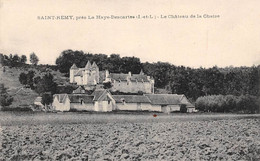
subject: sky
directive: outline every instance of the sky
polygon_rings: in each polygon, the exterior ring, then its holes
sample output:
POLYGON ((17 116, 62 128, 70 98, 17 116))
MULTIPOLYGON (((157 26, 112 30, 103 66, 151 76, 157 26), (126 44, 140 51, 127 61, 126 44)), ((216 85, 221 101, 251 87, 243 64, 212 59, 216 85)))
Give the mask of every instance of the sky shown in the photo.
POLYGON ((100 53, 109 55, 115 53, 121 56, 134 56, 140 58, 141 62, 158 62, 156 61, 168 62, 175 65, 182 65, 192 67, 211 67, 216 65, 220 67, 231 66, 245 66, 260 65, 260 1, 256 0, 199 0, 195 1, 189 0, 131 0, 127 1, 115 0, 98 0, 94 1, 84 0, 59 0, 55 1, 51 0, 39 0, 35 1, 31 0, 0 0, 0 53, 7 54, 30 55, 33 51, 38 56, 41 64, 55 64, 55 61, 62 51, 69 49, 93 53, 100 53), (122 16, 152 15, 153 19, 111 19, 107 20, 97 19, 93 19, 75 20, 79 16, 91 17, 96 15, 107 16, 115 15, 122 16), (37 16, 65 16, 72 15, 74 20, 39 20, 37 16), (187 15, 189 18, 169 18, 172 15, 187 15), (204 14, 211 15, 218 15, 220 18, 203 18, 204 14), (202 14, 202 18, 190 18, 191 14, 196 16, 202 14), (159 18, 165 16, 168 18, 159 18))

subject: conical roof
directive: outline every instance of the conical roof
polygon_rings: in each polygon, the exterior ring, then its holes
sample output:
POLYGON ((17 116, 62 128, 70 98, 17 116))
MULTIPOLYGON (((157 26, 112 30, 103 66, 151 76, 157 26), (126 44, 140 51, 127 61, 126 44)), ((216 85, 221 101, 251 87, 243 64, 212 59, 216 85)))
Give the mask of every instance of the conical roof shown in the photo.
POLYGON ((140 74, 140 75, 144 75, 143 69, 141 69, 140 74))
POLYGON ((71 67, 71 69, 77 69, 77 65, 76 67, 75 62, 71 67))
POLYGON ((90 61, 88 61, 85 67, 86 69, 90 69, 91 68, 91 64, 90 61))
POLYGON ((93 61, 92 68, 98 68, 97 64, 94 62, 93 61))

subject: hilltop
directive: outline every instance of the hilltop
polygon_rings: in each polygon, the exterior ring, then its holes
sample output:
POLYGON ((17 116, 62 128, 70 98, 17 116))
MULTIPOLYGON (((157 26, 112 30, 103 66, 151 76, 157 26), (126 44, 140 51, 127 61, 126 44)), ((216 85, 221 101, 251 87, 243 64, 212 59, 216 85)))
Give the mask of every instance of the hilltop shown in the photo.
POLYGON ((59 71, 57 71, 50 69, 50 68, 29 66, 25 67, 15 67, 11 68, 5 66, 5 72, 1 71, 0 74, 0 83, 2 83, 8 88, 8 92, 12 97, 13 95, 14 100, 11 106, 11 107, 26 106, 33 104, 33 103, 35 99, 38 95, 35 91, 31 89, 26 87, 19 82, 19 76, 22 72, 26 73, 31 70, 35 72, 35 77, 39 76, 43 76, 46 72, 46 70, 51 73, 54 77, 54 81, 59 85, 66 85, 68 82, 68 78, 64 77, 59 71))

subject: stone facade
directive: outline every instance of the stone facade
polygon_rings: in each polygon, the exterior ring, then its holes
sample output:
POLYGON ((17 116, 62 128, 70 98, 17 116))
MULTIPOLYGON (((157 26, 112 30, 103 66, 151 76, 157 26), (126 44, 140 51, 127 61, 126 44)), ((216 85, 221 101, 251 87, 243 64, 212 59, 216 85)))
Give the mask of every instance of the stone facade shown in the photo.
POLYGON ((85 67, 86 68, 78 68, 74 63, 70 70, 70 83, 74 83, 78 85, 88 86, 96 86, 105 83, 110 82, 112 85, 111 91, 117 91, 127 93, 136 93, 140 92, 147 93, 154 93, 154 79, 150 78, 150 76, 145 75, 142 70, 139 74, 132 74, 130 71, 128 74, 118 73, 109 73, 109 71, 108 70, 104 71, 99 71, 99 69, 95 62, 91 65, 91 64, 88 60, 88 62, 85 67))

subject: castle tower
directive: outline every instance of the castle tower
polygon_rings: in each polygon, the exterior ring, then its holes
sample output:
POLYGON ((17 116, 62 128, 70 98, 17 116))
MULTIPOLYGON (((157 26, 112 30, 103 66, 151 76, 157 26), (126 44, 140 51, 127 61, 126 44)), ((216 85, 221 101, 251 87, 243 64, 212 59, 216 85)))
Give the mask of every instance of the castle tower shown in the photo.
POLYGON ((98 84, 99 82, 99 69, 96 63, 94 61, 92 65, 92 70, 93 74, 92 74, 94 78, 93 77, 94 81, 94 84, 98 84))
POLYGON ((73 64, 70 69, 70 83, 74 83, 75 81, 74 77, 75 71, 79 70, 78 69, 76 65, 74 64, 73 64))
POLYGON ((85 69, 83 73, 83 84, 85 85, 89 85, 89 83, 90 79, 89 81, 91 74, 91 65, 90 61, 88 61, 85 67, 85 69))
POLYGON ((144 75, 143 69, 142 68, 139 74, 141 75, 144 75))

